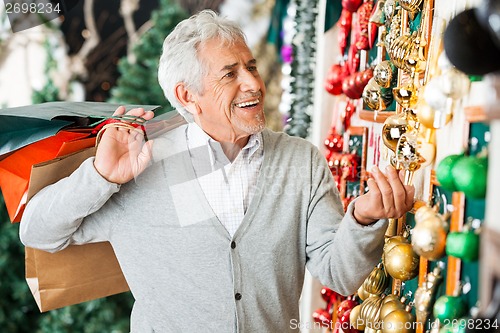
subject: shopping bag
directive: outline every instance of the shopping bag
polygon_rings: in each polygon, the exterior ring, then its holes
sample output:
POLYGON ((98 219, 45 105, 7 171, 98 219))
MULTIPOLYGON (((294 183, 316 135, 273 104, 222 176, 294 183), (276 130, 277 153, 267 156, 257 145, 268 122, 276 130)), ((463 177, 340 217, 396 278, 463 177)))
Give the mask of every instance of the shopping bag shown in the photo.
MULTIPOLYGON (((97 121, 110 117, 121 104, 115 104, 100 102, 63 102, 51 102, 25 106, 0 109, 0 157, 8 153, 54 135, 62 129, 91 127, 97 121)), ((138 107, 148 110, 156 110, 160 107, 156 105, 124 105, 127 110, 138 107)))
POLYGON ((55 135, 31 144, 12 153, 7 157, 0 161, 0 185, 9 217, 12 222, 20 222, 27 199, 27 192, 31 170, 33 165, 48 160, 90 147, 94 146, 95 141, 95 137, 89 137, 90 133, 65 131, 61 131, 55 135))
POLYGON ((100 298, 130 290, 122 273, 112 248, 108 241, 84 245, 74 245, 55 253, 51 253, 27 247, 25 253, 26 279, 27 283, 41 312, 47 311, 100 298))
MULTIPOLYGON (((108 296, 130 290, 128 286, 112 248, 108 242, 101 242, 82 245, 70 245, 65 249, 56 253, 51 253, 26 247, 25 263, 26 267, 26 281, 41 312, 108 296)), ((30 183, 27 195, 28 200, 41 189, 69 175, 85 160, 95 154, 95 148, 89 148, 68 155, 34 165, 31 174, 30 183)))

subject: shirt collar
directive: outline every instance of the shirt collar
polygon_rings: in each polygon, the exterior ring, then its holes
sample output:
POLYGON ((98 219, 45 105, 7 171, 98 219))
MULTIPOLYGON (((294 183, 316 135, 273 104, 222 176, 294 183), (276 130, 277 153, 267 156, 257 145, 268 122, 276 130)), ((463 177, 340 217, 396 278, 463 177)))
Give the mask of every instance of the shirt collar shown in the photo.
MULTIPOLYGON (((190 150, 197 147, 204 146, 213 147, 216 143, 219 147, 220 143, 213 139, 196 123, 193 122, 188 124, 187 134, 188 138, 188 146, 190 150)), ((250 136, 248 141, 246 145, 242 149, 243 156, 248 163, 251 159, 257 152, 262 151, 262 133, 260 132, 250 136)))

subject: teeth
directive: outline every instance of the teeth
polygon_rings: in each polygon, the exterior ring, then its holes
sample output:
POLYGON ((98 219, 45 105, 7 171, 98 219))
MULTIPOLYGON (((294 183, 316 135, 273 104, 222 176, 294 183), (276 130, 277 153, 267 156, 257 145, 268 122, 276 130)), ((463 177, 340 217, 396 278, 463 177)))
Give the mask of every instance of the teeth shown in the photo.
POLYGON ((234 104, 238 107, 244 107, 254 105, 259 103, 259 99, 256 100, 242 103, 234 104))

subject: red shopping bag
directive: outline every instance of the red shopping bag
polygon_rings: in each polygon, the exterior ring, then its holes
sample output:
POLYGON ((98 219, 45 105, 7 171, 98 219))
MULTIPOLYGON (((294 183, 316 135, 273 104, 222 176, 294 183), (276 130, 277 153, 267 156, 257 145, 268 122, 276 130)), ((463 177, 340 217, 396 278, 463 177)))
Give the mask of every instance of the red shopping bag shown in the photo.
POLYGON ((60 131, 55 135, 39 141, 17 150, 5 158, 0 161, 0 186, 11 222, 20 222, 27 199, 27 193, 32 165, 49 160, 91 147, 95 144, 95 137, 86 132, 82 132, 60 131))

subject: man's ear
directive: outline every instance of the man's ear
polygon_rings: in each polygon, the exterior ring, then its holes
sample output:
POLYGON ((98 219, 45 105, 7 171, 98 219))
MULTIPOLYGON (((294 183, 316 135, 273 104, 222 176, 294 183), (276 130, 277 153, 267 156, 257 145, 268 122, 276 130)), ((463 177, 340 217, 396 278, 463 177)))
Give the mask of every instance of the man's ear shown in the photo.
POLYGON ((187 89, 184 83, 178 83, 175 87, 175 95, 177 99, 184 107, 187 111, 193 115, 198 114, 200 111, 199 106, 198 108, 197 103, 196 96, 189 90, 191 89, 187 89))

